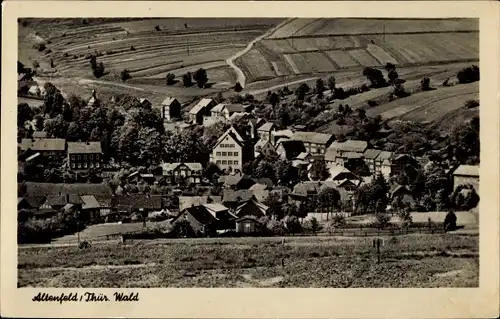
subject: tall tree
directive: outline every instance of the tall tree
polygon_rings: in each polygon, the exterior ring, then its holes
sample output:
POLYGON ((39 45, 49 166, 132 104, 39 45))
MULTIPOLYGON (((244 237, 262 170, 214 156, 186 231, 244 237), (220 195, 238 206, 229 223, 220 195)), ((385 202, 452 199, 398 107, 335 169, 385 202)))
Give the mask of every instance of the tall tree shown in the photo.
POLYGON ((333 75, 329 77, 327 82, 328 86, 328 87, 333 95, 336 85, 336 80, 334 76, 333 75))
POLYGON ((206 83, 208 82, 208 78, 206 70, 202 68, 200 68, 194 73, 193 78, 196 82, 199 88, 204 88, 206 83))
POLYGON ((311 179, 317 181, 324 180, 329 177, 330 174, 328 169, 324 160, 315 160, 311 165, 311 167, 309 173, 311 179))

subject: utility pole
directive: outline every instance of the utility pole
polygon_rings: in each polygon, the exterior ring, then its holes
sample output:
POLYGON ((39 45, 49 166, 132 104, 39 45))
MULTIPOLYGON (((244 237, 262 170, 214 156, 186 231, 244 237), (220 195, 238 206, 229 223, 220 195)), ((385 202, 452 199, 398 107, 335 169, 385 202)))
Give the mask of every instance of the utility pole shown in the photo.
POLYGON ((385 40, 386 26, 384 22, 383 29, 383 42, 385 42, 385 40))

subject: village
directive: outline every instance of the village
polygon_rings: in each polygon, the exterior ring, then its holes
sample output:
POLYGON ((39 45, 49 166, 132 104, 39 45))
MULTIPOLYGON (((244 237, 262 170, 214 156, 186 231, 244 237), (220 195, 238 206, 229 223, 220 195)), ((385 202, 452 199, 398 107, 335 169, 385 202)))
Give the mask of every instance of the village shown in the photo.
MULTIPOLYGON (((253 100, 236 102, 223 100, 219 97, 198 99, 187 113, 175 97, 167 96, 161 104, 155 105, 145 98, 135 98, 124 114, 144 111, 143 117, 156 117, 145 121, 160 123, 164 135, 172 134, 181 139, 186 132, 217 129, 210 143, 190 140, 202 153, 169 156, 168 148, 181 153, 182 144, 139 151, 156 153, 142 157, 147 166, 130 164, 138 161, 137 153, 121 156, 119 161, 102 148, 110 146, 103 133, 100 140, 92 140, 93 130, 87 141, 61 136, 57 127, 47 129, 47 119, 43 131, 35 118, 20 124, 27 128, 19 143, 19 189, 18 208, 20 221, 53 219, 64 212, 76 212, 79 227, 102 223, 127 223, 153 221, 169 221, 170 225, 184 224, 182 236, 213 236, 226 233, 256 235, 280 225, 278 234, 293 233, 307 224, 315 232, 333 222, 337 228, 345 223, 345 218, 352 215, 375 214, 374 227, 383 228, 389 225, 387 214, 412 220, 408 212, 447 209, 459 210, 475 208, 479 199, 479 165, 467 165, 438 156, 419 156, 379 149, 364 140, 308 131, 305 125, 285 125, 261 118, 253 100), (426 179, 418 174, 427 174, 437 179, 436 186, 424 181, 420 189, 411 178, 426 179), (432 187, 433 198, 425 198, 425 187, 432 187), (165 158, 191 159, 168 163, 165 158)), ((117 100, 101 101, 95 89, 87 101, 72 98, 59 109, 63 117, 73 101, 91 113, 106 107, 108 119, 117 100)), ((41 98, 43 103, 64 98, 56 87, 34 85, 27 91, 41 98)), ((22 231, 23 240, 48 240, 52 235, 22 231)), ((155 133, 154 123, 147 134, 155 133)), ((71 125, 64 134, 70 135, 71 125)), ((142 143, 156 143, 148 139, 142 143)), ((71 226, 66 232, 76 231, 71 226)), ((384 134, 382 127, 377 133, 384 134)))

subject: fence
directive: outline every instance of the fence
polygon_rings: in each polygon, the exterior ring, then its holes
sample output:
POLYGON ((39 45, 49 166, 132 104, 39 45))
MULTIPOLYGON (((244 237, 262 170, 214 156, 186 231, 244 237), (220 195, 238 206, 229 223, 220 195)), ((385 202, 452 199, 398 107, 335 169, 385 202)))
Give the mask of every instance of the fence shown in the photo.
POLYGON ((391 236, 411 234, 440 234, 446 232, 441 228, 417 227, 411 227, 413 228, 401 229, 385 229, 363 228, 337 229, 331 232, 328 232, 329 235, 334 236, 358 237, 379 236, 391 236))

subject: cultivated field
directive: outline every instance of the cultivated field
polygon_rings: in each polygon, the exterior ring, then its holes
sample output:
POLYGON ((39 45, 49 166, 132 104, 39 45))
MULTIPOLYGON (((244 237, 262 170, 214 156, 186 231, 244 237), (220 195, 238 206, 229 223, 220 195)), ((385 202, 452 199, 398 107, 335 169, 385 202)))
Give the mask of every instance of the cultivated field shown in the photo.
POLYGON ((91 249, 81 250, 75 247, 31 248, 18 248, 18 286, 23 287, 337 287, 477 287, 479 274, 478 236, 446 234, 442 235, 414 235, 398 236, 394 241, 387 237, 381 249, 381 262, 377 264, 377 258, 372 246, 372 238, 318 237, 287 237, 284 247, 281 243, 281 238, 268 238, 186 239, 95 245, 91 249))

